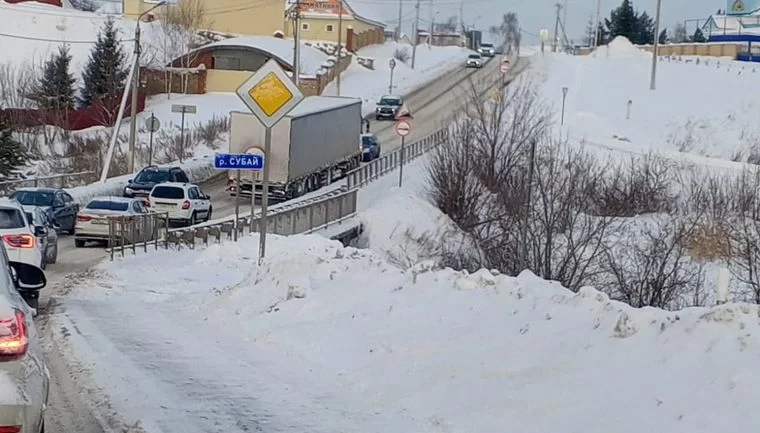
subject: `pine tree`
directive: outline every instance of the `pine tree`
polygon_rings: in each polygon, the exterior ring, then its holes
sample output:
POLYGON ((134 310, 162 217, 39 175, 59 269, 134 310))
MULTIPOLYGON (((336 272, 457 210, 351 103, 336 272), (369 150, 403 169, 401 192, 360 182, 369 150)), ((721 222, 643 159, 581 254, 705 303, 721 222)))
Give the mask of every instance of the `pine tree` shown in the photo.
POLYGON ((64 45, 59 47, 58 52, 52 55, 45 63, 42 76, 38 78, 33 93, 28 97, 37 103, 39 107, 44 109, 67 110, 72 110, 75 104, 74 93, 74 85, 76 81, 70 71, 71 56, 68 46, 64 45))
POLYGON ((4 178, 8 178, 12 171, 19 166, 24 164, 25 160, 25 153, 20 143, 14 139, 9 125, 0 121, 0 177, 4 178))
POLYGON ((100 31, 82 75, 82 86, 80 90, 79 104, 86 107, 97 101, 109 105, 118 99, 125 86, 125 82, 128 75, 128 68, 126 64, 126 54, 118 39, 119 31, 115 28, 113 20, 109 18, 100 31))
POLYGON ((633 44, 653 44, 654 40, 654 24, 653 19, 645 12, 635 14, 635 29, 633 34, 630 39, 633 44))
POLYGON ((620 6, 612 11, 609 19, 605 19, 605 25, 609 31, 610 40, 618 36, 623 36, 629 39, 635 39, 635 35, 637 30, 637 16, 630 1, 631 0, 623 0, 620 6))
POLYGON ((707 42, 707 40, 704 35, 701 29, 699 28, 698 27, 692 37, 692 42, 697 43, 703 43, 707 42))
POLYGON ((667 28, 664 28, 661 32, 658 38, 658 43, 660 44, 664 44, 668 43, 669 39, 667 28))

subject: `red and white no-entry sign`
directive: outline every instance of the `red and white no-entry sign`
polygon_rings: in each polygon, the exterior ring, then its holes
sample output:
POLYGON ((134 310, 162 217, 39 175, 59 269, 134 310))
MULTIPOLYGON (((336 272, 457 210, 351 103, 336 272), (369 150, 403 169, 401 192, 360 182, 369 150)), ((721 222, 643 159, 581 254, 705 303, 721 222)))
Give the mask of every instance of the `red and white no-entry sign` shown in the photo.
POLYGON ((401 137, 405 137, 405 136, 409 135, 411 128, 411 123, 405 120, 400 120, 396 122, 395 129, 396 134, 401 137))
POLYGON ((500 64, 500 71, 503 73, 508 73, 510 69, 510 64, 507 62, 500 64))

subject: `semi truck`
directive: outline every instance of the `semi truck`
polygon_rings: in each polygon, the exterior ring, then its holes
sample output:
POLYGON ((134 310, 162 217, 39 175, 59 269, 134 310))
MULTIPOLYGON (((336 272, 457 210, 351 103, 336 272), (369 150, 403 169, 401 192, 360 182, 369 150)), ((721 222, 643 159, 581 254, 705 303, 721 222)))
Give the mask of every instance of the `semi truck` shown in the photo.
MULTIPOLYGON (((305 98, 280 121, 272 127, 270 155, 264 155, 264 163, 269 165, 269 198, 278 201, 288 200, 321 188, 345 176, 347 172, 360 166, 362 155, 361 135, 362 131, 362 100, 357 98, 322 96, 311 96, 305 98)), ((252 113, 232 112, 230 120, 230 153, 249 153, 264 154, 265 127, 252 113)), ((252 193, 261 196, 263 187, 263 171, 228 170, 228 190, 231 196, 238 195, 250 197, 252 193), (240 185, 236 182, 239 173, 240 185)))

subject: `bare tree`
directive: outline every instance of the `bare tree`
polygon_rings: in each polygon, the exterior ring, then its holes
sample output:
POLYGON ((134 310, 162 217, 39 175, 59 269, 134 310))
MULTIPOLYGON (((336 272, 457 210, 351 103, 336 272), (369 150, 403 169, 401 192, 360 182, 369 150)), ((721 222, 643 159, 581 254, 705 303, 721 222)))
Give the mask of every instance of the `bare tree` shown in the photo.
POLYGON ((521 39, 521 32, 518 18, 516 13, 512 12, 508 12, 503 15, 501 23, 490 27, 490 33, 499 40, 500 45, 502 45, 508 55, 510 55, 515 52, 519 53, 519 47, 521 39))
POLYGON ((689 37, 687 31, 685 27, 682 23, 677 23, 674 28, 672 36, 672 43, 682 43, 687 42, 689 37))
POLYGON ((439 23, 435 23, 435 31, 443 33, 456 33, 459 26, 459 20, 458 16, 454 15, 449 17, 445 22, 439 23))

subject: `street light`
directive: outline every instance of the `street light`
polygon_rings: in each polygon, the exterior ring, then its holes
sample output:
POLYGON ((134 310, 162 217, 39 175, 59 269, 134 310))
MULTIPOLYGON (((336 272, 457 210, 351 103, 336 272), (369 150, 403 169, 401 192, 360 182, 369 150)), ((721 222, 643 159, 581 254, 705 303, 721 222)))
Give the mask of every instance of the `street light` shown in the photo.
POLYGON ((137 124, 137 110, 139 83, 140 79, 139 74, 139 59, 141 50, 140 45, 140 22, 143 17, 157 8, 170 2, 166 0, 161 0, 152 7, 140 14, 137 19, 135 30, 134 63, 133 80, 131 84, 131 93, 132 91, 131 106, 130 133, 129 148, 130 155, 129 162, 129 173, 135 173, 136 138, 137 124))
POLYGON ((565 106, 566 98, 569 88, 565 86, 566 87, 562 87, 562 99, 561 120, 561 126, 564 125, 565 110, 565 106))
POLYGON ((655 24, 654 28, 653 43, 652 60, 650 82, 650 90, 655 90, 656 86, 656 73, 658 57, 659 43, 659 35, 660 31, 659 28, 660 24, 661 8, 661 4, 662 0, 657 0, 656 7, 655 24))

